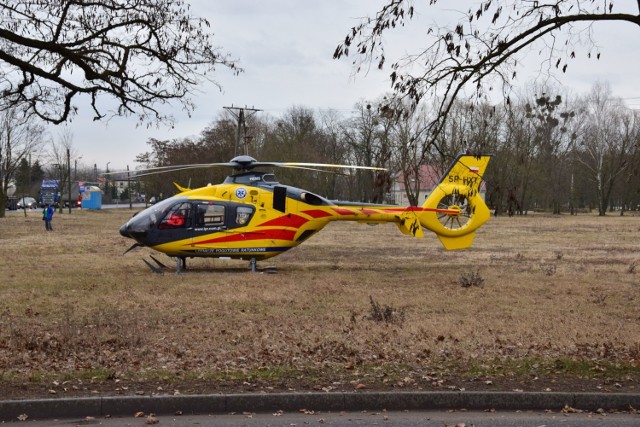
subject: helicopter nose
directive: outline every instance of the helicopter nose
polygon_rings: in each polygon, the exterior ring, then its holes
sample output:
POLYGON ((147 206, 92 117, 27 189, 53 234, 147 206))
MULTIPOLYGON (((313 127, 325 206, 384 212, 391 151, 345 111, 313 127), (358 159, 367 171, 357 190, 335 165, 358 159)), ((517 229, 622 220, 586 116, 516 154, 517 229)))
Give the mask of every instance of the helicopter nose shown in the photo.
POLYGON ((142 242, 147 235, 149 230, 149 226, 140 221, 131 220, 120 227, 119 233, 124 237, 135 239, 137 242, 142 242))
POLYGON ((119 231, 120 233, 123 237, 131 238, 133 237, 129 234, 128 227, 128 223, 127 225, 126 223, 122 225, 119 231))

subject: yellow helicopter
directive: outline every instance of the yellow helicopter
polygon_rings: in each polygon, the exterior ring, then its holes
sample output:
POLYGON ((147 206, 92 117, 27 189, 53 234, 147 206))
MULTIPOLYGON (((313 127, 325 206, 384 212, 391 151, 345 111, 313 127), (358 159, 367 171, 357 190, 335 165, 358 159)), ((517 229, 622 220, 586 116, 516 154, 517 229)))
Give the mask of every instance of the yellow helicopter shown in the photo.
MULTIPOLYGON (((273 173, 257 170, 266 167, 285 167, 305 169, 327 168, 382 169, 372 167, 300 163, 260 162, 247 155, 236 157, 229 162, 179 167, 154 168, 145 174, 202 167, 221 166, 233 167, 236 171, 220 184, 193 189, 176 186, 180 191, 177 195, 161 201, 136 214, 120 228, 120 235, 137 241, 127 251, 140 246, 148 247, 176 258, 176 272, 186 269, 186 258, 201 257, 228 258, 249 260, 251 271, 256 271, 257 261, 271 258, 299 245, 333 221, 352 221, 369 224, 395 223, 403 234, 419 238, 424 237, 423 228, 434 232, 447 250, 463 249, 471 246, 476 230, 490 218, 490 212, 479 193, 482 177, 490 160, 490 155, 461 155, 457 157, 436 187, 421 206, 402 206, 333 201, 302 189, 280 184, 273 173)), ((157 266, 143 260, 156 273, 167 267, 152 256, 157 266)))

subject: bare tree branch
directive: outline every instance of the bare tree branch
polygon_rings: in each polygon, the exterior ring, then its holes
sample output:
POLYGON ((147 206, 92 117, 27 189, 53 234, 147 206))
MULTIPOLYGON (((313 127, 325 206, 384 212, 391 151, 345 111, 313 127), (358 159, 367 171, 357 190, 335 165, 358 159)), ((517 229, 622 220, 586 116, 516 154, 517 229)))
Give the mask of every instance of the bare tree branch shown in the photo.
POLYGON ((116 115, 135 115, 141 123, 171 121, 170 115, 162 112, 159 106, 176 101, 187 111, 192 111, 194 106, 190 96, 202 80, 208 80, 219 86, 211 77, 217 65, 237 73, 242 71, 231 57, 213 45, 209 21, 191 16, 184 0, 62 0, 54 2, 46 0, 0 0, 0 91, 1 95, 0 109, 20 107, 51 123, 62 123, 77 111, 72 102, 79 95, 89 95, 95 120, 116 115), (107 107, 111 100, 116 106, 107 107))
MULTIPOLYGON (((582 32, 575 24, 608 21, 626 22, 640 26, 640 13, 614 12, 612 2, 593 0, 564 0, 536 1, 514 0, 488 0, 477 3, 455 23, 447 27, 431 27, 426 30, 426 46, 421 52, 401 58, 392 64, 390 78, 392 87, 397 96, 411 100, 413 108, 427 95, 439 98, 439 107, 431 127, 434 143, 455 100, 464 90, 472 88, 478 100, 493 88, 492 79, 498 80, 507 91, 517 75, 518 60, 538 42, 551 41, 543 50, 549 50, 549 66, 565 73, 569 61, 576 56, 574 43, 587 44, 588 57, 596 46, 591 39, 584 41, 582 32), (566 43, 558 46, 555 39, 561 33, 566 43), (412 73, 418 67, 419 72, 412 73)), ((373 18, 365 19, 350 31, 335 51, 334 58, 338 59, 355 52, 354 68, 358 73, 364 64, 376 63, 381 70, 386 62, 383 35, 391 29, 406 25, 415 15, 414 2, 410 0, 390 0, 373 18)), ((439 0, 429 0, 428 7, 433 7, 439 0)), ((598 60, 601 52, 595 51, 598 60)))

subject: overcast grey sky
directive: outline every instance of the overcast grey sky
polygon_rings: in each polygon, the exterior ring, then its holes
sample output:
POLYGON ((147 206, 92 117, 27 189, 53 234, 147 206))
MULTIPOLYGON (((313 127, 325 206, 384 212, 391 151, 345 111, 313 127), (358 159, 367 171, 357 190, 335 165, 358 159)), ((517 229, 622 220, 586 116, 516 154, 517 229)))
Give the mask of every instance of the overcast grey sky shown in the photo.
MULTIPOLYGON (((277 116, 294 106, 303 106, 315 109, 334 109, 347 114, 359 100, 373 100, 389 92, 388 69, 380 72, 374 67, 369 73, 353 76, 350 58, 337 61, 331 58, 337 45, 360 17, 374 14, 385 0, 333 0, 313 1, 291 0, 188 0, 192 5, 192 13, 210 19, 216 45, 231 53, 246 71, 236 77, 225 69, 219 68, 214 78, 223 88, 222 92, 211 83, 203 83, 196 98, 198 107, 190 119, 177 106, 173 113, 176 119, 174 128, 136 128, 135 118, 114 118, 107 122, 93 122, 91 112, 83 109, 66 127, 73 136, 73 145, 80 159, 77 164, 104 169, 109 161, 109 169, 135 168, 134 156, 148 150, 146 142, 149 138, 168 139, 196 136, 222 112, 224 106, 246 106, 261 109, 261 115, 277 116)), ((566 75, 559 75, 561 84, 576 94, 587 93, 596 81, 608 81, 615 96, 621 97, 633 108, 640 109, 640 84, 637 77, 640 66, 640 31, 636 25, 622 23, 606 24, 597 24, 595 34, 602 53, 600 61, 579 59, 571 63, 566 75)), ((442 0, 436 8, 419 7, 424 0, 416 0, 417 17, 411 25, 393 32, 387 36, 389 57, 402 54, 420 45, 420 32, 428 22, 446 22, 469 8, 470 0, 442 0)), ((530 53, 519 71, 519 82, 524 86, 538 74, 540 60, 530 53)), ((58 140, 63 130, 61 126, 50 126, 50 137, 58 140)), ((632 12, 637 13, 631 0, 615 2, 619 12, 627 4, 632 12)))

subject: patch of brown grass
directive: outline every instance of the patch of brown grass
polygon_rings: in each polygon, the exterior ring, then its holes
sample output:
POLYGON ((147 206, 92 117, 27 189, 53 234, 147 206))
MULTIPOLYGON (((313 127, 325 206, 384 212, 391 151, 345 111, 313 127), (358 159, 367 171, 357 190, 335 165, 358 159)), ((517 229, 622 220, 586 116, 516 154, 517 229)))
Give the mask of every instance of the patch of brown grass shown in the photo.
POLYGON ((122 255, 131 242, 119 236, 118 228, 132 213, 126 209, 55 214, 54 232, 46 233, 38 212, 9 214, 0 224, 0 379, 10 382, 41 375, 78 380, 89 372, 103 372, 102 379, 196 378, 218 385, 228 381, 241 385, 259 380, 278 388, 289 381, 330 389, 365 383, 397 386, 437 384, 443 374, 472 377, 481 371, 528 378, 534 368, 576 377, 607 375, 637 380, 640 362, 640 275, 634 271, 640 257, 637 238, 640 227, 639 217, 551 216, 535 215, 511 218, 494 218, 478 232, 472 249, 446 253, 432 234, 422 241, 404 236, 391 224, 372 227, 347 223, 333 224, 298 248, 261 264, 278 266, 278 274, 249 273, 247 262, 198 259, 188 261, 192 270, 185 274, 154 275, 139 259, 152 253, 148 248, 122 255), (376 303, 381 312, 401 313, 402 321, 375 321, 372 310, 376 303), (483 286, 461 285, 474 276, 483 286))

